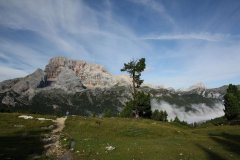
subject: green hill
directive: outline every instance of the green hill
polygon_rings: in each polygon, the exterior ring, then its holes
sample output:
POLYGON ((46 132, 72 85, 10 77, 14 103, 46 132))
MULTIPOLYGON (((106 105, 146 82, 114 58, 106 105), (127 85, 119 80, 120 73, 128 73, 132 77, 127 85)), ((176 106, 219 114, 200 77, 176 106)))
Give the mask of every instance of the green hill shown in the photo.
POLYGON ((161 159, 168 160, 184 159, 199 160, 209 160, 216 159, 220 160, 227 159, 240 159, 240 126, 232 126, 228 125, 216 126, 210 125, 203 127, 191 128, 172 123, 163 123, 150 120, 136 119, 110 118, 105 118, 101 119, 97 118, 87 118, 75 116, 67 118, 66 126, 64 130, 64 136, 62 138, 62 143, 68 148, 70 143, 73 143, 74 155, 76 159, 102 159, 106 160, 109 159, 120 160, 124 159, 147 160, 145 159, 157 160, 161 159), (110 151, 105 147, 110 147, 111 151, 110 151))

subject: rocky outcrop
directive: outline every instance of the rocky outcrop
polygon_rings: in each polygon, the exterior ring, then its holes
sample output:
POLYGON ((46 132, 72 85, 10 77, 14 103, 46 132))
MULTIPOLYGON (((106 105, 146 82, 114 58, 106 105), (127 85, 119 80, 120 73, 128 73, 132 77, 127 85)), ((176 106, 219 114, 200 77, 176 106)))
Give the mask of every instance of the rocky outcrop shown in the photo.
POLYGON ((206 90, 207 88, 205 84, 200 82, 201 83, 196 83, 198 84, 193 85, 186 90, 187 91, 193 91, 191 90, 197 91, 201 91, 199 92, 206 90))
POLYGON ((26 100, 30 101, 35 95, 43 91, 60 90, 60 93, 74 94, 77 93, 84 92, 85 89, 106 88, 110 88, 114 86, 124 86, 130 84, 130 78, 124 75, 114 76, 109 73, 100 65, 87 63, 84 61, 69 60, 63 57, 57 57, 50 59, 49 64, 45 67, 45 71, 38 69, 33 73, 25 77, 4 81, 0 83, 0 92, 1 96, 2 104, 13 106, 15 104, 14 100, 16 97, 12 94, 4 98, 5 94, 11 92, 15 93, 19 95, 18 99, 21 103, 23 100, 26 105, 26 100))
POLYGON ((55 88, 59 88, 62 89, 67 92, 81 92, 85 87, 81 82, 80 78, 75 75, 74 71, 70 70, 72 69, 64 68, 57 77, 56 80, 56 82, 53 87, 55 88))
POLYGON ((69 60, 69 59, 62 57, 55 57, 50 60, 48 65, 46 66, 45 70, 48 81, 50 81, 55 82, 59 80, 58 76, 59 78, 60 73, 66 70, 70 71, 71 70, 80 80, 82 84, 88 88, 101 87, 107 87, 112 86, 118 83, 118 82, 117 78, 116 78, 105 70, 103 66, 96 64, 90 64, 84 61, 69 60))
POLYGON ((17 93, 24 93, 31 92, 31 90, 35 90, 38 86, 40 82, 44 77, 44 71, 41 69, 37 69, 35 72, 27 76, 22 79, 11 88, 17 93))
POLYGON ((11 80, 4 81, 1 83, 0 84, 0 92, 3 93, 11 90, 19 94, 28 94, 33 92, 38 86, 41 80, 43 79, 44 75, 44 71, 40 69, 37 69, 35 72, 23 78, 19 78, 11 80))
POLYGON ((16 102, 15 102, 13 97, 11 97, 8 95, 6 95, 2 100, 2 104, 4 104, 8 106, 13 106, 14 107, 16 102))
POLYGON ((18 78, 14 79, 6 80, 0 83, 0 93, 3 93, 8 91, 11 90, 14 85, 19 82, 22 78, 18 78))

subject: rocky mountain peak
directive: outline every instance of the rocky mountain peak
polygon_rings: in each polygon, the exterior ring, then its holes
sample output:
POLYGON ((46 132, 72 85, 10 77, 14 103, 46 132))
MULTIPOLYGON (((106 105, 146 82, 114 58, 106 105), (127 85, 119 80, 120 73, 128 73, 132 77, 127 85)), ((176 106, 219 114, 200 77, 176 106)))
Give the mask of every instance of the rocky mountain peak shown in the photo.
MULTIPOLYGON (((71 60, 64 57, 55 57, 51 59, 50 58, 49 64, 45 67, 45 71, 46 75, 48 81, 55 82, 59 80, 58 75, 63 71, 67 69, 73 71, 74 75, 80 78, 82 84, 88 88, 101 87, 105 87, 112 86, 118 83, 119 83, 119 77, 116 77, 112 75, 106 71, 103 66, 96 64, 91 64, 81 60, 71 60)), ((124 81, 124 78, 120 78, 120 81, 124 81)))
POLYGON ((200 82, 200 83, 195 84, 188 88, 190 89, 188 89, 189 91, 194 90, 206 90, 207 88, 205 84, 200 82))

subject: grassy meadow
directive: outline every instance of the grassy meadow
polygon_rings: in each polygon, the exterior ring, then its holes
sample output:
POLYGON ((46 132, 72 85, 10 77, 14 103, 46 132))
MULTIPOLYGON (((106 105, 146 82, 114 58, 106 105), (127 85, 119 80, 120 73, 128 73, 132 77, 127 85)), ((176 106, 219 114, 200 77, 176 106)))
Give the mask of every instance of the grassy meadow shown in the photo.
POLYGON ((41 117, 54 119, 55 117, 51 116, 41 115, 32 115, 28 114, 29 115, 34 117, 34 119, 26 119, 18 118, 18 116, 22 115, 26 115, 26 114, 12 113, 0 113, 0 158, 1 160, 8 159, 20 160, 37 159, 45 159, 42 155, 43 151, 44 151, 42 139, 42 135, 50 132, 51 130, 46 128, 54 123, 51 121, 42 121, 35 119, 41 117))
POLYGON ((98 160, 162 160, 229 160, 240 160, 240 125, 231 126, 229 125, 215 126, 211 125, 195 128, 189 128, 189 127, 171 123, 164 123, 150 120, 138 119, 110 118, 87 118, 76 116, 72 116, 67 119, 65 128, 64 128, 61 142, 65 146, 69 148, 69 144, 72 144, 73 152, 75 159, 98 160), (113 147, 109 150, 105 147, 113 147))
MULTIPOLYGON (((194 128, 173 123, 165 123, 151 120, 141 119, 113 118, 95 118, 75 116, 69 116, 65 123, 65 127, 61 136, 61 144, 68 149, 72 148, 71 152, 75 160, 151 160, 236 160, 240 160, 240 125, 222 125, 216 126, 209 124, 194 128)), ((48 159, 42 154, 44 151, 42 139, 42 135, 50 132, 51 129, 46 128, 54 123, 50 121, 40 121, 35 118, 41 117, 54 119, 55 117, 43 115, 32 115, 35 119, 24 119, 18 118, 19 113, 0 113, 0 159, 21 159, 25 160, 32 159, 48 159)))

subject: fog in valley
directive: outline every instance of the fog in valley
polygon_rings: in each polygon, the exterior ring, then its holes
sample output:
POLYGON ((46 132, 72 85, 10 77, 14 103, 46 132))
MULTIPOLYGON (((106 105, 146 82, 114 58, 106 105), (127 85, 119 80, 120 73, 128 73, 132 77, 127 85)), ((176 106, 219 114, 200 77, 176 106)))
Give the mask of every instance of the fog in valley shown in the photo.
POLYGON ((199 104, 192 104, 191 106, 192 110, 186 111, 186 109, 184 107, 175 105, 172 105, 164 101, 162 101, 158 102, 156 99, 152 99, 151 102, 152 111, 157 110, 165 110, 168 114, 168 120, 173 120, 176 116, 181 120, 183 120, 189 123, 206 121, 214 118, 219 117, 224 115, 224 110, 223 112, 224 106, 222 103, 215 103, 215 105, 213 106, 207 106, 207 105, 203 103, 199 104))

